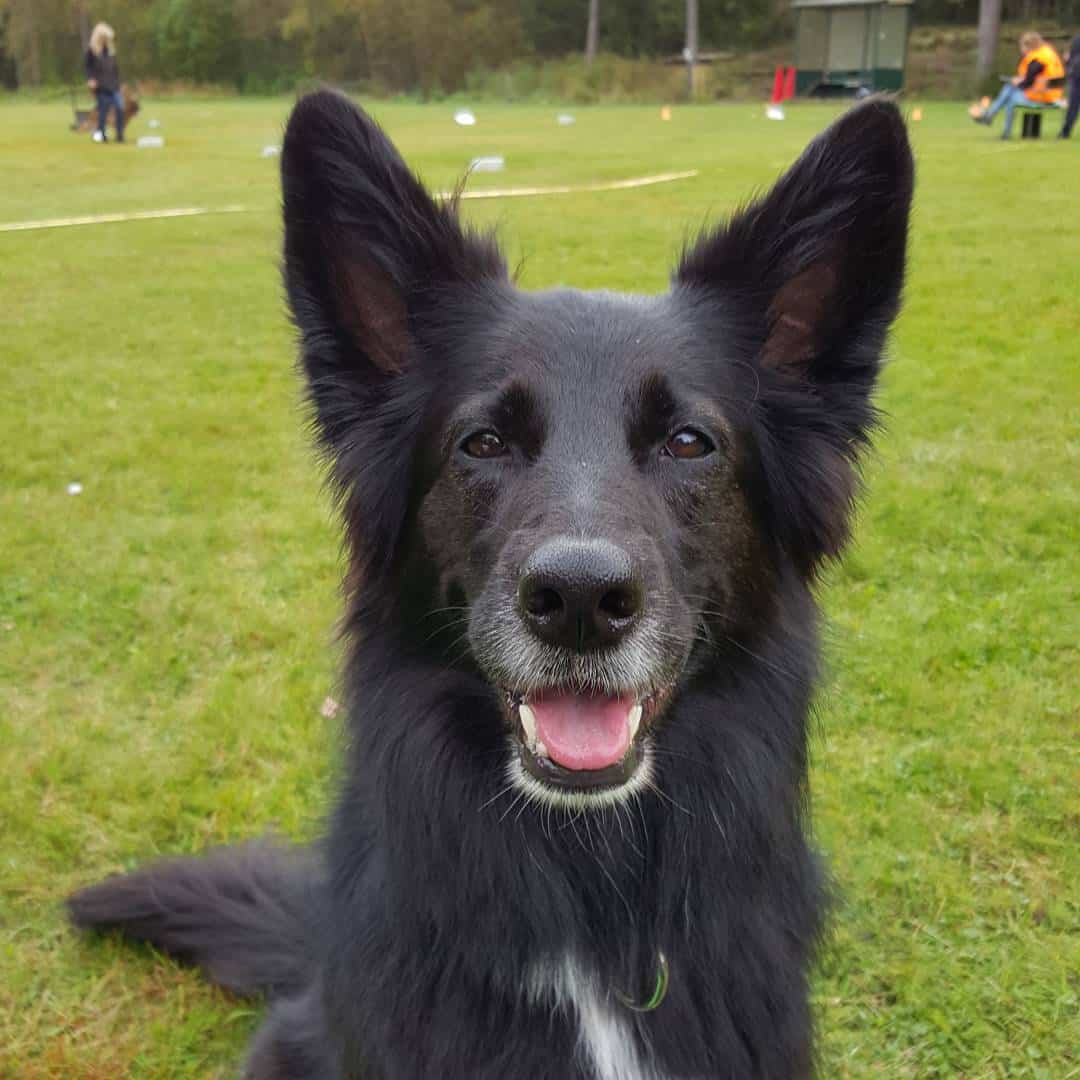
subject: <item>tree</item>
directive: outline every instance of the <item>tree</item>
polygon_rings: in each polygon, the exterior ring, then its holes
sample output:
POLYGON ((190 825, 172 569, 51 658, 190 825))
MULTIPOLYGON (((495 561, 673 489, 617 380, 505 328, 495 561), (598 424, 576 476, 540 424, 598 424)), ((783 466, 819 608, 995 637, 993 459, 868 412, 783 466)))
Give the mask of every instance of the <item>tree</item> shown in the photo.
POLYGON ((599 20, 599 0, 589 0, 587 31, 585 51, 585 65, 590 67, 596 56, 598 40, 599 20))
POLYGON ((978 37, 976 72, 976 81, 979 86, 988 78, 994 66, 1000 29, 1002 0, 979 0, 978 37))
POLYGON ((78 23, 70 0, 0 0, 0 9, 5 17, 1 22, 6 30, 4 47, 14 60, 19 85, 39 86, 45 83, 69 80, 81 60, 81 50, 78 38, 78 23))
POLYGON ((686 42, 685 51, 688 79, 688 97, 693 98, 694 94, 694 69, 698 53, 698 0, 686 0, 686 42))
POLYGON ((213 0, 162 0, 155 8, 155 35, 160 63, 167 75, 202 82, 225 82, 239 78, 241 51, 234 6, 213 0))
POLYGON ((89 46, 90 32, 89 15, 86 6, 85 0, 76 0, 76 5, 78 20, 80 41, 84 50, 89 46))

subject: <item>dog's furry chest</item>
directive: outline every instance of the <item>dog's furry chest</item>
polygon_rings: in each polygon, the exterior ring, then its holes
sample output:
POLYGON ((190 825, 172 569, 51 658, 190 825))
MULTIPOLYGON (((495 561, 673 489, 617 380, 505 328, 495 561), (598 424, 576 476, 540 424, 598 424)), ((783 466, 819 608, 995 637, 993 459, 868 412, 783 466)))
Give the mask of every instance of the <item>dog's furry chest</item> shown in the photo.
POLYGON ((559 963, 534 967, 527 982, 530 998, 538 1004, 553 1005, 576 1019, 578 1030, 578 1055, 583 1065, 598 1080, 668 1080, 665 1075, 657 1071, 640 1051, 632 1020, 597 984, 597 980, 570 957, 566 956, 559 963))

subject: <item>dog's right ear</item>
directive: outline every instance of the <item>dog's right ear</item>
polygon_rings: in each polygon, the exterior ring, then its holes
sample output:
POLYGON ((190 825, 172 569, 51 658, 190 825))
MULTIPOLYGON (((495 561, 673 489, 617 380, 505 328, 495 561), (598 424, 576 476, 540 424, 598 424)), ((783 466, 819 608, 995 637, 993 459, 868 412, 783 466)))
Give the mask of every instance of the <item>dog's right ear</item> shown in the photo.
POLYGON ((454 284, 506 277, 506 267, 492 239, 470 233, 461 226, 452 203, 437 204, 411 172, 379 126, 342 94, 324 89, 302 98, 293 110, 285 135, 282 159, 285 238, 284 273, 288 299, 302 339, 303 356, 321 434, 331 450, 337 449, 356 415, 348 403, 362 405, 415 360, 414 326, 442 291, 454 284))

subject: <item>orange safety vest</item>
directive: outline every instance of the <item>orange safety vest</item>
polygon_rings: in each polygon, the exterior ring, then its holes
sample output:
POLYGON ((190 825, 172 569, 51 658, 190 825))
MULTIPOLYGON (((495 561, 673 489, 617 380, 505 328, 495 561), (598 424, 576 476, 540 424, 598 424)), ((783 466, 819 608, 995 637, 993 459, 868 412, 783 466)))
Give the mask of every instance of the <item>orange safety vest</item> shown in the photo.
POLYGON ((1044 65, 1044 69, 1036 78, 1033 84, 1024 91, 1028 99, 1048 104, 1058 101, 1063 95, 1063 88, 1048 86, 1049 82, 1063 78, 1065 74, 1064 66, 1058 53, 1049 43, 1044 44, 1026 54, 1022 59, 1018 68, 1018 74, 1021 80, 1026 77, 1028 65, 1034 60, 1038 60, 1044 65))

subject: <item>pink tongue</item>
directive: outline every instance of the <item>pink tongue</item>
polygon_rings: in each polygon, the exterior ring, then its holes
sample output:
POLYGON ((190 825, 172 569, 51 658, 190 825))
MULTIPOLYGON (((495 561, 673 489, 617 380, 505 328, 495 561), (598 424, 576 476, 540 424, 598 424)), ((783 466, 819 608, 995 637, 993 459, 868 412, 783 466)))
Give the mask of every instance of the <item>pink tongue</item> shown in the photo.
POLYGON ((529 701, 536 721, 536 733, 552 760, 570 770, 598 770, 615 764, 623 758, 630 746, 629 713, 634 704, 633 698, 596 697, 563 695, 529 701))

